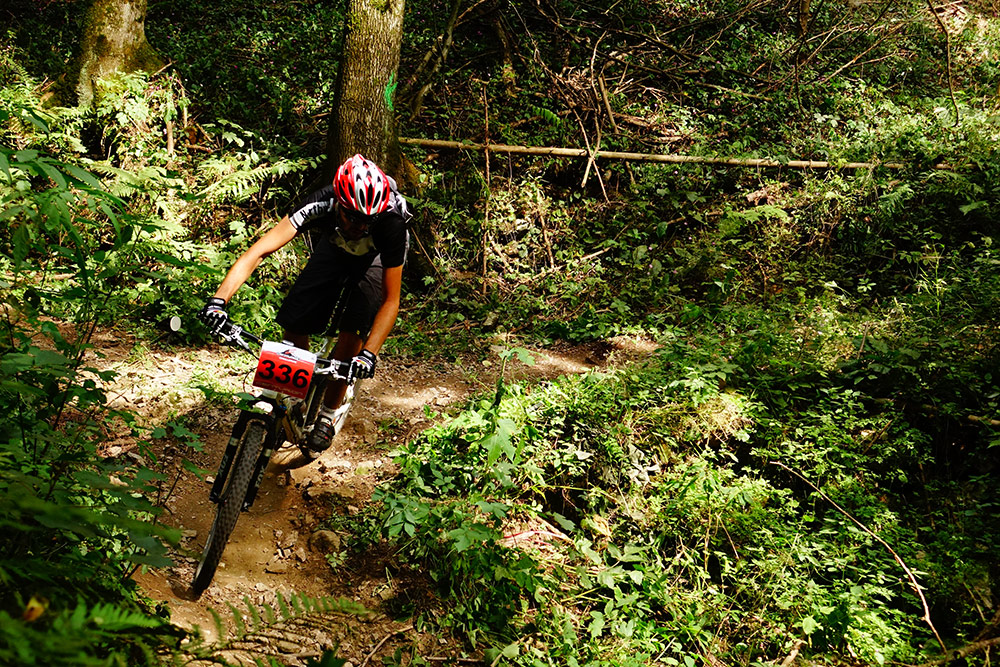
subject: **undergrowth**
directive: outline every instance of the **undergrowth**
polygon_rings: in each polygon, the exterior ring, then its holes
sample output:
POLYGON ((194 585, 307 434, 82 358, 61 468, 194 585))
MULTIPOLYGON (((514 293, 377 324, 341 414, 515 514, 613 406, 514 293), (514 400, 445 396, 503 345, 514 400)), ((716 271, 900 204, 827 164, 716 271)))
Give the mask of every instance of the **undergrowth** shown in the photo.
POLYGON ((430 574, 448 606, 423 610, 428 621, 463 632, 471 644, 492 647, 511 664, 697 664, 713 655, 725 664, 765 664, 795 650, 847 663, 916 662, 938 651, 931 628, 922 621, 922 602, 886 543, 916 573, 940 631, 957 638, 979 627, 973 598, 964 615, 955 615, 955 601, 971 594, 957 590, 948 570, 961 561, 974 581, 986 576, 997 556, 996 494, 981 485, 988 470, 976 464, 994 447, 990 428, 966 428, 963 452, 940 452, 945 423, 929 429, 920 413, 894 410, 845 373, 831 373, 806 360, 796 378, 777 365, 783 355, 769 354, 767 397, 758 392, 764 359, 748 357, 737 337, 722 341, 714 331, 690 329, 664 341, 654 360, 611 373, 582 375, 535 386, 506 384, 396 451, 399 481, 375 494, 383 505, 383 534, 398 545, 401 560, 430 574), (927 527, 926 507, 963 507, 945 533, 927 527), (946 485, 925 484, 928 467, 945 464, 961 468, 946 485))
MULTIPOLYGON (((831 170, 737 169, 698 164, 662 165, 511 155, 405 149, 420 176, 404 188, 416 213, 401 325, 387 354, 489 357, 490 341, 591 343, 629 334, 660 342, 645 364, 534 385, 503 383, 397 451, 400 476, 378 492, 380 518, 358 526, 367 540, 387 539, 408 566, 426 571, 437 587, 438 606, 414 607, 417 626, 455 631, 492 664, 772 664, 799 656, 834 664, 915 663, 940 655, 936 631, 951 649, 996 631, 997 543, 998 295, 995 18, 985 3, 949 6, 944 27, 917 1, 812 5, 808 17, 769 3, 616 3, 476 4, 460 16, 449 57, 433 68, 450 11, 432 2, 409 3, 398 109, 410 135, 517 143, 745 158, 826 160, 831 170), (839 169, 847 161, 868 161, 870 169, 839 169)), ((0 353, 0 498, 6 531, 0 543, 0 659, 38 664, 153 664, 183 650, 165 611, 142 599, 127 576, 138 566, 160 566, 176 533, 158 523, 166 471, 113 455, 110 443, 124 437, 147 453, 164 437, 183 449, 200 445, 181 419, 155 426, 108 406, 103 388, 113 377, 83 363, 95 326, 147 328, 169 314, 190 320, 234 260, 304 192, 320 169, 342 30, 341 9, 310 0, 286 4, 158 3, 147 18, 149 40, 174 66, 159 73, 113 76, 92 109, 54 106, 49 88, 72 59, 81 4, 17 2, 4 9, 14 20, 0 37, 0 284, 3 326, 0 353)), ((269 258, 230 306, 230 313, 259 332, 277 334, 272 315, 308 249, 296 243, 269 258)), ((185 341, 207 341, 205 330, 189 323, 185 341)), ((502 364, 528 360, 524 352, 506 352, 502 364)))

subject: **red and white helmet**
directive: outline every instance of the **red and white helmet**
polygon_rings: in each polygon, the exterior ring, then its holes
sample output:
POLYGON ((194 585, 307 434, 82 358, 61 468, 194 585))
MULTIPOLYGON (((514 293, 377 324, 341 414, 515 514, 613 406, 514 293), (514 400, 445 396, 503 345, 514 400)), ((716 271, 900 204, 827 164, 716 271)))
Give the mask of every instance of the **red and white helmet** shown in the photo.
POLYGON ((338 201, 350 211, 355 211, 368 216, 376 215, 386 210, 390 199, 390 187, 388 178, 376 164, 357 154, 344 162, 338 169, 333 179, 333 187, 338 201))

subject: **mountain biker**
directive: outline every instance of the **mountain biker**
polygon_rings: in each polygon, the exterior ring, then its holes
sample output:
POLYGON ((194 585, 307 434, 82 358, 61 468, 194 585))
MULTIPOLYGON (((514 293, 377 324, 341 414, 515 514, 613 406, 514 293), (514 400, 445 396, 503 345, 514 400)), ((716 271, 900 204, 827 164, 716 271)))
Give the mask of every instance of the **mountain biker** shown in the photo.
POLYGON ((234 264, 213 296, 209 298, 198 315, 214 335, 229 321, 225 306, 264 258, 307 230, 317 229, 322 235, 306 265, 284 299, 275 319, 284 328, 284 337, 298 347, 308 349, 309 336, 338 326, 330 320, 342 294, 347 297, 339 308, 339 333, 332 357, 351 362, 348 379, 330 383, 324 398, 324 405, 305 445, 314 457, 328 448, 342 421, 338 412, 351 380, 373 377, 379 352, 396 321, 399 307, 402 269, 408 245, 407 221, 409 217, 406 201, 399 193, 395 182, 374 163, 357 153, 339 166, 331 184, 311 194, 250 247, 234 264))

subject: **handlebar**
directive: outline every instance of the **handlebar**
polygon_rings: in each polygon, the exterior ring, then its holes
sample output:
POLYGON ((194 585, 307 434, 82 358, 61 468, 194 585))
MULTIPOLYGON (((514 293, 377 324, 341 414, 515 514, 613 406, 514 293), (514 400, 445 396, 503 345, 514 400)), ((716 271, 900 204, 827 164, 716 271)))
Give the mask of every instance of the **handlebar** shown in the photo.
POLYGON ((226 344, 234 344, 251 353, 255 352, 243 337, 245 336, 258 346, 262 344, 264 340, 257 336, 247 331, 241 326, 229 322, 225 322, 220 329, 217 334, 226 344))
MULTIPOLYGON (((225 343, 235 345, 252 354, 257 354, 257 351, 253 349, 247 339, 259 347, 266 341, 241 327, 230 322, 226 322, 219 331, 218 335, 225 343)), ((316 366, 313 372, 318 375, 331 375, 336 379, 347 379, 351 365, 351 361, 346 361, 317 357, 316 366)))

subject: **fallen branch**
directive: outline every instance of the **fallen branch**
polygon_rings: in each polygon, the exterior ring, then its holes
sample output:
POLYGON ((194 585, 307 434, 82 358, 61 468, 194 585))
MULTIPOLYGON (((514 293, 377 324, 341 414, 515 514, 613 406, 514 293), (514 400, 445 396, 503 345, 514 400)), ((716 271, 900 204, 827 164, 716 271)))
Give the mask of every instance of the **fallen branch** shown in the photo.
POLYGON ((777 461, 772 461, 771 464, 779 467, 798 477, 866 534, 883 546, 893 557, 906 574, 913 589, 921 601, 924 613, 923 619, 931 630, 942 649, 943 653, 948 654, 948 648, 939 634, 931 619, 929 606, 918 582, 913 572, 889 544, 838 504, 814 484, 797 471, 777 461))
MULTIPOLYGON (((975 423, 979 423, 994 427, 1000 427, 1000 419, 991 418, 991 417, 970 414, 965 416, 955 415, 947 415, 959 419, 963 419, 975 423)), ((940 408, 930 404, 920 404, 920 409, 926 413, 937 416, 940 412, 940 408)), ((880 404, 890 404, 898 402, 897 399, 887 398, 875 398, 874 402, 880 404)))
POLYGON ((936 667, 965 658, 972 654, 1000 645, 1000 637, 996 637, 991 639, 975 642, 958 649, 947 652, 946 656, 937 660, 921 664, 917 667, 936 667))
MULTIPOLYGON (((623 160, 641 162, 680 164, 702 164, 762 168, 835 169, 904 169, 907 165, 897 162, 858 162, 836 163, 826 161, 800 160, 779 161, 774 159, 738 158, 718 158, 671 154, 654 154, 599 150, 592 153, 586 149, 522 146, 501 144, 400 137, 399 143, 429 148, 486 151, 494 153, 523 154, 586 159, 598 158, 623 160)), ((932 167, 937 170, 954 170, 954 167, 946 163, 940 163, 932 167)))
POLYGON ((371 660, 374 656, 389 639, 395 635, 404 633, 413 630, 413 625, 408 625, 408 626, 391 631, 382 639, 361 663, 360 667, 365 667, 371 660))
POLYGON ((791 651, 788 656, 784 659, 780 666, 781 667, 789 667, 793 664, 801 649, 805 642, 801 640, 796 641, 791 651))
POLYGON ((928 7, 945 37, 946 42, 947 70, 950 96, 955 116, 954 125, 957 127, 960 121, 960 113, 955 94, 952 58, 952 48, 950 32, 941 17, 940 13, 945 7, 938 8, 934 6, 934 0, 927 0, 928 7))
POLYGON ((535 536, 548 537, 565 541, 571 544, 574 544, 573 540, 562 534, 550 531, 542 530, 530 530, 526 531, 505 535, 500 540, 516 543, 521 539, 527 539, 535 536))

